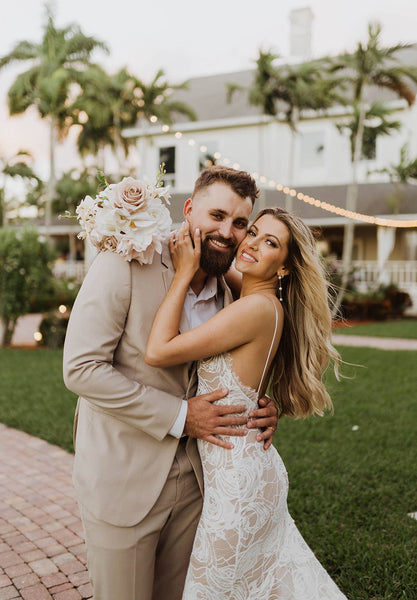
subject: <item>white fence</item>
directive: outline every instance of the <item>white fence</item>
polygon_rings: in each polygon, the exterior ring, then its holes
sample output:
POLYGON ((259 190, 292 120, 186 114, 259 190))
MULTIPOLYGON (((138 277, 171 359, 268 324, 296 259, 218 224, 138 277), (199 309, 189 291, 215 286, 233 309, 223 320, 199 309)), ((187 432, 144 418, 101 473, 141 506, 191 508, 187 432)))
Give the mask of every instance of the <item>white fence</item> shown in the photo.
POLYGON ((358 286, 369 288, 376 287, 381 283, 393 283, 403 290, 408 292, 408 289, 417 287, 417 261, 387 261, 382 272, 380 270, 376 261, 358 261, 353 261, 354 273, 354 279, 358 286))
POLYGON ((85 264, 83 260, 72 260, 61 261, 56 262, 53 268, 53 272, 56 277, 61 278, 69 278, 74 279, 77 283, 81 283, 83 281, 86 271, 85 264))
POLYGON ((417 261, 386 261, 382 272, 379 267, 377 261, 358 261, 353 261, 354 275, 353 275, 356 287, 361 291, 365 291, 377 288, 382 283, 387 284, 391 283, 396 285, 400 290, 408 293, 411 297, 413 304, 412 308, 408 312, 411 314, 417 314, 417 261))

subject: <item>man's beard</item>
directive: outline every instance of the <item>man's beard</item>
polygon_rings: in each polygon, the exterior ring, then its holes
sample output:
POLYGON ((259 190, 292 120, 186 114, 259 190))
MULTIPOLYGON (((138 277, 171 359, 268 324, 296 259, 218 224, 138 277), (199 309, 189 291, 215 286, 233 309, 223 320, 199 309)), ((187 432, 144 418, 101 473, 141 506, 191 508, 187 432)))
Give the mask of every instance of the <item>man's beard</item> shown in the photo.
POLYGON ((236 250, 235 246, 228 241, 218 236, 208 236, 201 242, 201 249, 200 266, 209 276, 219 276, 224 274, 229 270, 234 258, 236 250), (229 245, 229 251, 221 250, 217 251, 210 242, 210 240, 216 240, 229 245))

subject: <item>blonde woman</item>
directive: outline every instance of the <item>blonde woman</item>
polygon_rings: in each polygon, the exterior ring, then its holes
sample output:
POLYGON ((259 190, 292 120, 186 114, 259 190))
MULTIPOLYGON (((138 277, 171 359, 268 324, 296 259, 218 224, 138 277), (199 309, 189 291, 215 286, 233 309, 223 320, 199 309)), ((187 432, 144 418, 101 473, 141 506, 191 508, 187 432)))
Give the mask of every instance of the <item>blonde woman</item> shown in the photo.
MULTIPOLYGON (((333 407, 322 380, 323 373, 333 359, 336 370, 339 356, 331 344, 331 320, 327 296, 327 286, 311 232, 299 218, 279 208, 268 208, 258 214, 238 250, 235 266, 242 276, 240 297, 204 324, 183 334, 178 334, 179 323, 188 286, 199 265, 201 238, 190 217, 170 243, 176 273, 167 295, 156 315, 148 343, 146 361, 152 366, 166 366, 198 360, 199 394, 220 388, 228 388, 229 393, 220 403, 244 403, 249 414, 268 385, 281 415, 304 417, 333 407)), ((301 536, 287 509, 288 478, 283 462, 274 447, 262 452, 256 440, 257 431, 249 430, 246 436, 234 438, 232 449, 220 448, 202 440, 198 444, 204 472, 205 491, 203 509, 196 535, 182 600, 341 600, 346 598, 320 564, 301 536)))

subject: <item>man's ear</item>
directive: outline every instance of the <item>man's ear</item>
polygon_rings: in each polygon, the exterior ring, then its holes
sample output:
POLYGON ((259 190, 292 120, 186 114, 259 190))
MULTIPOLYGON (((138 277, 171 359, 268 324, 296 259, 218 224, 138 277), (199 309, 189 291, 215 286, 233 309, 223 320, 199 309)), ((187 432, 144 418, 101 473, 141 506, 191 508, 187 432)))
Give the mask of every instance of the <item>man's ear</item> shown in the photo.
POLYGON ((183 214, 188 222, 191 214, 193 201, 192 202, 192 198, 189 198, 185 201, 183 209, 183 214))

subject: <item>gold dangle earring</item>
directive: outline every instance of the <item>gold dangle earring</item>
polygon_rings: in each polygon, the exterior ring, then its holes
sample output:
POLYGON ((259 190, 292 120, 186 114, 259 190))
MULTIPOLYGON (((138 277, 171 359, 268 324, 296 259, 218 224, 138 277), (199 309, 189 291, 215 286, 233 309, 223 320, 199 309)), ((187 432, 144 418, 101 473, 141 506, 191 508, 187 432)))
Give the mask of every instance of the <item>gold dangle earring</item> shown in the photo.
POLYGON ((279 288, 278 286, 279 294, 279 299, 282 303, 283 299, 282 294, 282 276, 280 275, 278 276, 279 282, 279 288))

